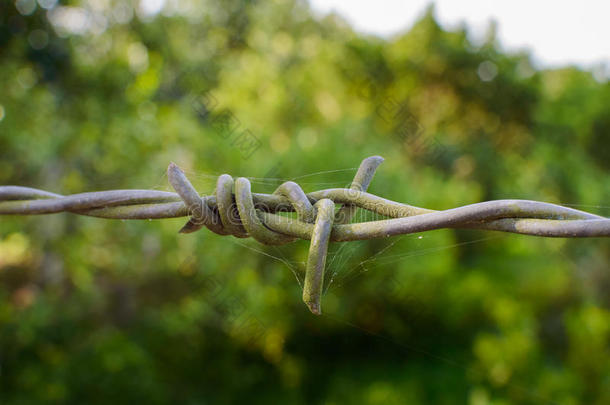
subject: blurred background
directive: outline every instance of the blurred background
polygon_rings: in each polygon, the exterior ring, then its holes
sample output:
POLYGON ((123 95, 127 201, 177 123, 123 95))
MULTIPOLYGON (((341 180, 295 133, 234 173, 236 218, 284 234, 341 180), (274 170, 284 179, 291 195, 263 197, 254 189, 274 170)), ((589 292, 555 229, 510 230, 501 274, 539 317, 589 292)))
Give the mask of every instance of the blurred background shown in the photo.
MULTIPOLYGON (((386 158, 368 190, 386 198, 436 210, 492 199, 521 198, 557 203, 610 216, 610 85, 599 69, 540 66, 528 52, 503 50, 494 24, 475 42, 465 26, 446 28, 438 22, 434 7, 425 8, 412 24, 393 36, 357 32, 341 15, 313 10, 304 0, 229 1, 7 0, 0 2, 0 183, 35 187, 63 194, 122 188, 170 190, 165 172, 170 160, 178 163, 201 194, 212 193, 219 173, 250 177, 255 192, 271 192, 284 180, 293 179, 307 191, 349 185, 362 158, 376 154, 386 158)), ((210 233, 176 234, 186 220, 122 221, 62 215, 0 218, 0 403, 5 404, 63 403, 308 404, 610 404, 610 243, 603 239, 564 240, 477 231, 442 230, 381 240, 334 244, 329 254, 322 317, 311 316, 301 299, 300 283, 308 248, 306 240, 278 248, 210 233)))

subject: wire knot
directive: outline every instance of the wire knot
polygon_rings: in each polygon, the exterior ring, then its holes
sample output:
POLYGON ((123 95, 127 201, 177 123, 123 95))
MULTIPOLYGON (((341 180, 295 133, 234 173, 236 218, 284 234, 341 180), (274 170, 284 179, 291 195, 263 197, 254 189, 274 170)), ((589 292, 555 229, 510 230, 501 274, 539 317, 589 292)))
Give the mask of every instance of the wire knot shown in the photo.
MULTIPOLYGON (((297 238, 271 229, 262 221, 262 212, 277 212, 287 211, 296 212, 299 222, 313 225, 309 237, 311 241, 306 268, 303 290, 303 299, 313 314, 321 314, 321 299, 327 250, 333 223, 345 224, 350 222, 357 208, 354 204, 345 204, 335 212, 335 203, 331 198, 310 199, 297 183, 290 181, 284 182, 271 195, 277 198, 268 204, 262 203, 255 204, 250 182, 247 178, 240 177, 235 180, 227 173, 218 177, 214 196, 200 196, 180 168, 172 162, 168 168, 168 176, 170 183, 184 203, 190 215, 190 219, 179 232, 186 233, 194 232, 205 226, 213 232, 222 235, 232 235, 239 238, 251 237, 261 243, 268 245, 280 245, 294 242, 297 238)), ((378 166, 384 161, 377 155, 366 159, 361 163, 349 190, 356 192, 366 191, 378 166)))

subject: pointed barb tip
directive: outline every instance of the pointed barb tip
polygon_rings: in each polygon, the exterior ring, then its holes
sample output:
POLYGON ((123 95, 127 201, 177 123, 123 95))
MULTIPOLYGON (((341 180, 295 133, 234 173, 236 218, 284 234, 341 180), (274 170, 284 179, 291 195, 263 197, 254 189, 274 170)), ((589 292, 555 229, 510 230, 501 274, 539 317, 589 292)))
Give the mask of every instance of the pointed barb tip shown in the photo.
POLYGON ((179 166, 174 163, 175 162, 170 162, 170 163, 168 167, 168 172, 174 172, 176 171, 181 173, 182 171, 179 166))
POLYGON ((315 315, 321 315, 321 309, 320 304, 313 302, 306 302, 306 304, 310 311, 315 315))

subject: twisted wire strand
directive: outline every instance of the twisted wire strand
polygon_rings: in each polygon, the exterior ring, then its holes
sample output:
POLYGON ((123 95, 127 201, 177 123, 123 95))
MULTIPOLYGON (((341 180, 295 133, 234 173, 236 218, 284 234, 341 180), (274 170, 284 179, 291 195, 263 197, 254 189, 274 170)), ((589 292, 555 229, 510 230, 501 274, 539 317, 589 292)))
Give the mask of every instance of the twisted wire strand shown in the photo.
POLYGON ((610 237, 610 219, 575 209, 549 203, 525 200, 497 200, 478 203, 441 211, 436 211, 388 200, 367 192, 376 170, 383 161, 378 155, 363 160, 349 188, 333 188, 307 193, 296 183, 291 181, 283 183, 271 194, 252 193, 249 179, 241 177, 234 180, 228 173, 218 177, 214 195, 200 196, 180 168, 171 162, 168 168, 168 179, 176 193, 153 190, 117 190, 83 193, 66 196, 32 188, 16 186, 0 186, 0 215, 33 215, 65 212, 110 219, 153 219, 191 217, 179 232, 190 233, 206 227, 214 233, 242 238, 251 237, 261 243, 269 245, 282 245, 300 239, 311 240, 303 290, 303 299, 313 314, 320 314, 326 256, 329 242, 341 242, 382 238, 443 228, 460 228, 490 230, 548 237, 610 237), (390 219, 355 223, 351 222, 358 208, 382 215, 390 219), (297 218, 281 215, 286 212, 296 212, 297 218), (336 211, 335 204, 341 204, 336 211))

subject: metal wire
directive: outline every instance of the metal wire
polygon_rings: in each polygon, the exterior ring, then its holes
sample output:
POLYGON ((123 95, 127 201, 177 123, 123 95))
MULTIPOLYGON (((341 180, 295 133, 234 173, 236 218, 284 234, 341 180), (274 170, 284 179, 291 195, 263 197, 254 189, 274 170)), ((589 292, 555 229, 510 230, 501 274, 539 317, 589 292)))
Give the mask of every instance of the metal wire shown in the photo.
POLYGON ((292 242, 298 239, 311 240, 302 298, 313 313, 320 314, 324 272, 328 243, 380 238, 444 228, 464 228, 490 230, 548 237, 610 237, 610 219, 582 211, 554 204, 525 200, 498 200, 479 203, 441 211, 430 210, 388 200, 366 192, 377 168, 384 160, 378 156, 372 156, 362 161, 350 188, 335 188, 306 193, 295 182, 285 182, 271 194, 252 193, 249 180, 243 177, 235 179, 226 174, 219 176, 214 196, 200 196, 179 167, 172 163, 168 166, 168 179, 176 193, 151 190, 116 190, 86 193, 64 196, 37 189, 17 186, 0 186, 0 215, 32 215, 65 212, 110 219, 157 219, 190 216, 189 220, 179 232, 190 233, 205 227, 220 235, 232 235, 239 238, 252 237, 263 244, 278 245, 292 242), (390 218, 382 220, 350 223, 358 207, 390 218), (297 218, 281 214, 284 212, 297 212, 297 218), (335 204, 341 204, 340 208, 335 211, 335 204))

